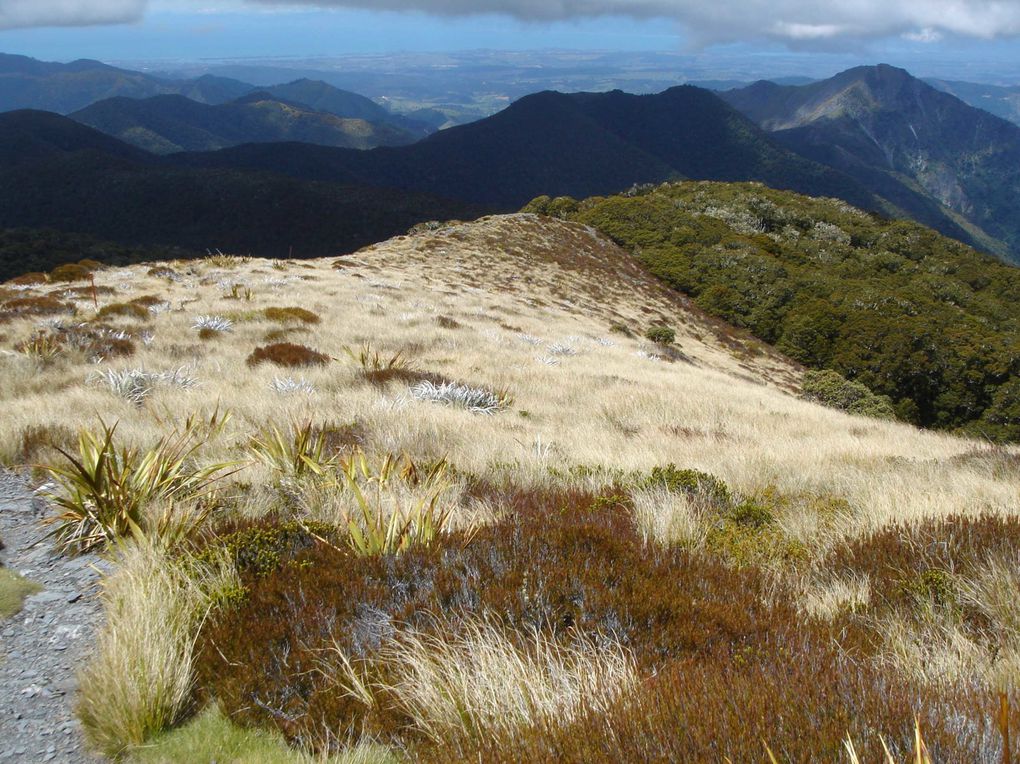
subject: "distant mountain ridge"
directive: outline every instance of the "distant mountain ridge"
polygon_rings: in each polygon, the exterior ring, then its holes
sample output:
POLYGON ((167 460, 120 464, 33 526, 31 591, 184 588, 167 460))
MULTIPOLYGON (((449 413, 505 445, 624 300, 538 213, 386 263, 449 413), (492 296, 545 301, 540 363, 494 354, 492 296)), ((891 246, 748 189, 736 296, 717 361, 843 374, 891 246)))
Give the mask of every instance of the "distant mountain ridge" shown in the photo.
POLYGON ((966 229, 972 240, 982 248, 1017 259, 1020 251, 1020 127, 935 89, 901 69, 882 65, 851 69, 827 80, 797 87, 760 82, 743 89, 722 93, 721 97, 771 133, 779 143, 802 156, 841 171, 900 206, 918 220, 959 238, 944 221, 932 217, 939 207, 949 210, 955 227, 966 229))
POLYGON ((382 145, 402 145, 414 142, 418 136, 384 122, 370 122, 360 118, 343 118, 280 99, 265 91, 254 91, 228 103, 213 105, 198 103, 180 95, 165 95, 144 99, 118 97, 101 101, 72 114, 70 118, 153 153, 162 154, 184 151, 209 151, 242 144, 295 141, 357 149, 366 149, 382 145))
POLYGON ((0 112, 33 109, 68 114, 86 109, 96 103, 113 98, 147 99, 158 96, 179 95, 201 104, 220 105, 234 101, 253 92, 267 92, 281 100, 299 104, 310 110, 329 113, 345 119, 360 119, 407 132, 414 138, 421 138, 435 130, 425 122, 394 114, 365 97, 324 83, 305 79, 269 87, 259 87, 234 79, 209 75, 183 80, 168 79, 111 66, 98 61, 84 59, 65 64, 41 61, 23 56, 0 54, 0 112))
POLYGON ((186 167, 129 145, 65 117, 48 112, 20 111, 0 115, 0 228, 43 229, 81 233, 124 245, 150 247, 179 247, 196 253, 212 249, 279 257, 306 257, 343 253, 404 232, 418 222, 431 219, 474 218, 490 210, 482 206, 443 199, 431 195, 352 184, 309 182, 264 172, 186 167))
POLYGON ((682 85, 655 95, 636 96, 621 92, 568 94, 548 91, 524 97, 492 117, 442 131, 410 146, 354 152, 307 145, 247 146, 179 158, 192 166, 267 170, 306 179, 379 184, 493 205, 513 210, 540 194, 583 196, 618 192, 633 185, 682 178, 725 180, 752 180, 809 194, 839 196, 868 209, 885 209, 883 202, 847 176, 797 156, 774 142, 768 135, 709 91, 682 85))

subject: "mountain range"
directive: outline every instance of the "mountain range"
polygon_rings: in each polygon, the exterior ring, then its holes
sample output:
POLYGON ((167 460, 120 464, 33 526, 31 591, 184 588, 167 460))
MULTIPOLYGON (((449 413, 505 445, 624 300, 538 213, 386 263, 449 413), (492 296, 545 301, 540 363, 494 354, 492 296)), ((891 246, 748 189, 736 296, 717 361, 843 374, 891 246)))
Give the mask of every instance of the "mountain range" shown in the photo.
MULTIPOLYGON (((176 95, 102 101, 71 115, 113 135, 105 135, 54 114, 29 111, 0 114, 0 132, 7 144, 0 152, 0 227, 45 227, 88 234, 128 245, 232 248, 268 255, 293 245, 299 251, 342 251, 364 244, 371 235, 393 235, 424 219, 516 210, 537 195, 585 197, 618 193, 632 187, 682 179, 756 182, 813 196, 834 197, 881 216, 911 218, 959 240, 1008 258, 1020 251, 1020 223, 1014 212, 1020 202, 1020 128, 970 106, 890 66, 853 69, 830 80, 791 87, 765 82, 721 94, 686 85, 655 94, 542 92, 523 97, 492 117, 444 130, 410 144, 407 132, 371 120, 386 111, 373 102, 317 82, 301 81, 244 95, 222 104, 201 104, 176 95), (324 111, 360 109, 361 116, 343 121, 324 111), (218 219, 224 204, 235 221, 231 226, 218 219), (407 143, 362 150, 374 143, 407 143), (316 224, 316 213, 330 221, 316 224)), ((227 92, 228 84, 207 80, 202 87, 227 92)))
POLYGON ((284 100, 265 91, 255 91, 233 101, 216 105, 203 104, 181 95, 164 95, 143 99, 120 97, 103 100, 69 115, 76 121, 156 154, 166 154, 175 152, 216 150, 245 143, 297 141, 329 146, 363 149, 384 145, 412 144, 419 136, 385 121, 369 121, 364 118, 346 118, 324 111, 317 111, 299 103, 284 100))
MULTIPOLYGON (((215 106, 229 103, 253 94, 267 94, 279 102, 346 119, 357 119, 407 133, 410 140, 423 137, 437 128, 427 120, 412 119, 391 112, 364 96, 334 87, 324 82, 306 79, 260 87, 231 78, 209 75, 188 79, 170 79, 111 66, 98 61, 84 59, 66 63, 45 62, 23 56, 0 54, 0 112, 28 109, 44 110, 64 114, 80 113, 101 102, 116 99, 111 103, 104 103, 101 109, 105 121, 115 117, 120 125, 139 118, 139 107, 130 108, 124 99, 149 99, 159 96, 181 96, 197 103, 215 106)), ((148 119, 159 119, 160 103, 151 107, 148 119)), ((160 141, 148 139, 146 147, 160 145, 160 141)))
POLYGON ((904 210, 910 216, 952 236, 945 221, 931 218, 933 208, 966 230, 972 242, 989 251, 1015 257, 1020 250, 1020 217, 1015 213, 1020 205, 1020 127, 938 90, 900 69, 882 65, 851 69, 832 78, 802 86, 781 86, 766 81, 721 94, 725 100, 772 134, 780 144, 803 157, 839 170, 904 210))

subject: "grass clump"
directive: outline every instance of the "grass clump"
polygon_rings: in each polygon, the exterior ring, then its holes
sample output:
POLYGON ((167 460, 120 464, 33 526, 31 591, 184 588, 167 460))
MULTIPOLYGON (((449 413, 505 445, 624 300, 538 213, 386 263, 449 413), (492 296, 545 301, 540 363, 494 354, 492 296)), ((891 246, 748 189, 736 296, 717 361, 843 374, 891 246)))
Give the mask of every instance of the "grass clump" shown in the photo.
POLYGON ((248 356, 246 362, 248 366, 253 367, 263 363, 271 363, 284 367, 298 367, 326 365, 331 359, 326 355, 303 345, 285 342, 280 342, 258 347, 248 356))
POLYGON ((320 317, 313 312, 303 308, 297 307, 272 307, 264 309, 263 314, 267 320, 273 321, 286 324, 291 323, 316 324, 321 322, 320 317))
POLYGON ((51 533, 59 547, 71 551, 85 551, 128 536, 187 536, 204 521, 208 509, 201 507, 191 513, 173 512, 175 505, 198 501, 207 496, 213 485, 231 465, 226 463, 200 466, 194 463, 200 444, 193 426, 161 439, 148 451, 118 446, 115 439, 117 425, 103 425, 97 434, 84 429, 79 433, 77 453, 57 448, 65 463, 44 466, 46 472, 56 487, 46 495, 62 513, 48 520, 54 527, 51 533), (160 502, 167 508, 161 516, 151 511, 160 502))
POLYGON ((198 626, 205 617, 218 589, 232 585, 232 572, 227 568, 186 566, 157 544, 133 543, 118 549, 116 572, 105 580, 103 592, 106 621, 98 636, 96 650, 80 675, 77 711, 89 743, 111 757, 143 745, 150 737, 172 726, 186 715, 192 704, 194 639, 198 626))
POLYGON ((829 370, 807 371, 803 378, 801 389, 803 398, 854 414, 881 419, 896 419, 896 413, 892 401, 888 396, 876 395, 863 384, 848 380, 836 372, 829 370))
POLYGON ((422 380, 411 388, 410 393, 414 399, 464 408, 474 413, 494 414, 510 407, 514 401, 512 395, 506 389, 494 391, 483 388, 478 388, 459 383, 446 381, 438 384, 430 380, 422 380))
POLYGON ((21 576, 8 568, 0 566, 0 621, 15 615, 20 611, 25 598, 42 590, 41 586, 21 576))

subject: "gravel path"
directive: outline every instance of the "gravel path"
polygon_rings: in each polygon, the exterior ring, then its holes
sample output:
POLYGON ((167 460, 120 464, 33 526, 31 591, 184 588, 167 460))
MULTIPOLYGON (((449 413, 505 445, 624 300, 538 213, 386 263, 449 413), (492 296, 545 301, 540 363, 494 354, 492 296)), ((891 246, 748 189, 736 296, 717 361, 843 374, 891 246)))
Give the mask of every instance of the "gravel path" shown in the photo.
POLYGON ((98 761, 86 752, 82 732, 71 710, 76 686, 75 674, 93 644, 93 635, 101 619, 101 607, 96 595, 103 562, 92 555, 71 558, 55 555, 48 540, 31 547, 42 535, 38 521, 49 512, 44 502, 34 497, 17 476, 0 470, 0 536, 7 547, 0 551, 2 563, 44 587, 41 592, 28 598, 22 611, 10 619, 0 622, 0 763, 55 762, 75 764, 98 761))

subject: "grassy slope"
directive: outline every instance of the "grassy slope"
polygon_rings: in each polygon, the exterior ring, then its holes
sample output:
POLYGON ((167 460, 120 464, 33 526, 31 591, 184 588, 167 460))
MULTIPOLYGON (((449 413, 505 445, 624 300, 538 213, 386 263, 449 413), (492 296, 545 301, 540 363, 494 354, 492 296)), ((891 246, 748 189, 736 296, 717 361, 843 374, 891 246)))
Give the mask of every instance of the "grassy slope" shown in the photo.
MULTIPOLYGON (((5 463, 23 458, 24 445, 39 444, 41 431, 66 445, 74 428, 119 420, 118 434, 128 442, 147 446, 190 413, 229 407, 235 418, 203 447, 202 460, 249 459, 248 442, 269 423, 352 423, 369 452, 408 452, 421 461, 445 456, 465 474, 509 480, 512 486, 540 491, 564 483, 563 471, 578 464, 644 472, 669 462, 713 472, 741 494, 777 496, 774 531, 805 550, 812 560, 892 522, 915 524, 926 518, 985 512, 1002 518, 1019 514, 1014 451, 1003 450, 1000 459, 976 442, 893 423, 853 417, 796 398, 800 368, 747 336, 710 318, 651 276, 636 260, 586 226, 527 215, 486 219, 385 242, 340 260, 280 261, 215 258, 173 264, 176 281, 147 274, 145 265, 99 271, 100 308, 148 295, 154 297, 157 311, 104 321, 136 337, 136 356, 93 363, 80 351, 64 350, 49 360, 11 351, 46 324, 38 315, 19 318, 2 327, 0 441, 5 463), (370 343, 385 355, 402 349, 419 369, 488 388, 506 388, 515 398, 511 410, 488 417, 410 399, 405 384, 373 385, 347 359, 300 371, 246 366, 245 357, 271 337, 301 342, 342 360, 342 346, 370 343), (132 404, 90 378, 97 371, 138 368, 160 371, 182 367, 199 382, 195 387, 160 386, 142 405, 132 404), (641 332, 651 325, 669 324, 678 331, 675 363, 662 360, 664 350, 608 330, 614 323, 641 332), (292 305, 314 311, 322 322, 284 326, 265 317, 265 308, 292 305), (230 316, 233 332, 202 340, 192 325, 200 315, 230 316), (316 392, 284 395, 269 389, 274 379, 288 376, 308 382, 316 392)), ((231 730, 209 715, 152 747, 150 760, 203 760, 210 748, 195 741, 209 732, 224 757, 274 744, 231 730)), ((223 486, 228 494, 243 494, 236 511, 256 518, 278 505, 274 476, 263 466, 250 465, 223 486)), ((824 616, 868 595, 867 584, 820 578, 804 588, 802 608, 824 616)), ((456 526, 485 520, 502 507, 476 501, 457 483, 448 498, 456 526)), ((634 499, 649 526, 668 525, 675 500, 646 494, 634 499)), ((152 616, 156 630, 165 592, 156 603, 141 601, 124 636, 144 633, 137 622, 152 616)), ((67 296, 77 315, 62 318, 67 325, 96 318, 90 299, 67 296)), ((320 516, 352 509, 344 493, 316 508, 320 516)), ((145 672, 99 672, 113 684, 144 680, 145 672)), ((47 284, 18 291, 20 297, 41 296, 53 288, 47 284)), ((134 572, 150 582, 153 567, 140 560, 134 572)), ((484 677, 499 698, 500 673, 484 677)), ((118 661, 138 658, 123 648, 114 652, 118 661)), ((54 455, 44 447, 30 456, 44 461, 54 455)), ((100 692, 99 710, 110 696, 100 692)))
POLYGON ((581 203, 540 201, 528 208, 562 215, 590 224, 632 250, 666 283, 695 297, 700 307, 748 329, 807 365, 833 369, 897 400, 902 416, 928 426, 970 428, 989 437, 1018 439, 1020 428, 1015 412, 1017 357, 1020 329, 1014 306, 1020 296, 1020 271, 915 224, 877 219, 837 201, 813 199, 749 184, 688 183, 665 186, 636 195, 594 199, 581 203))

